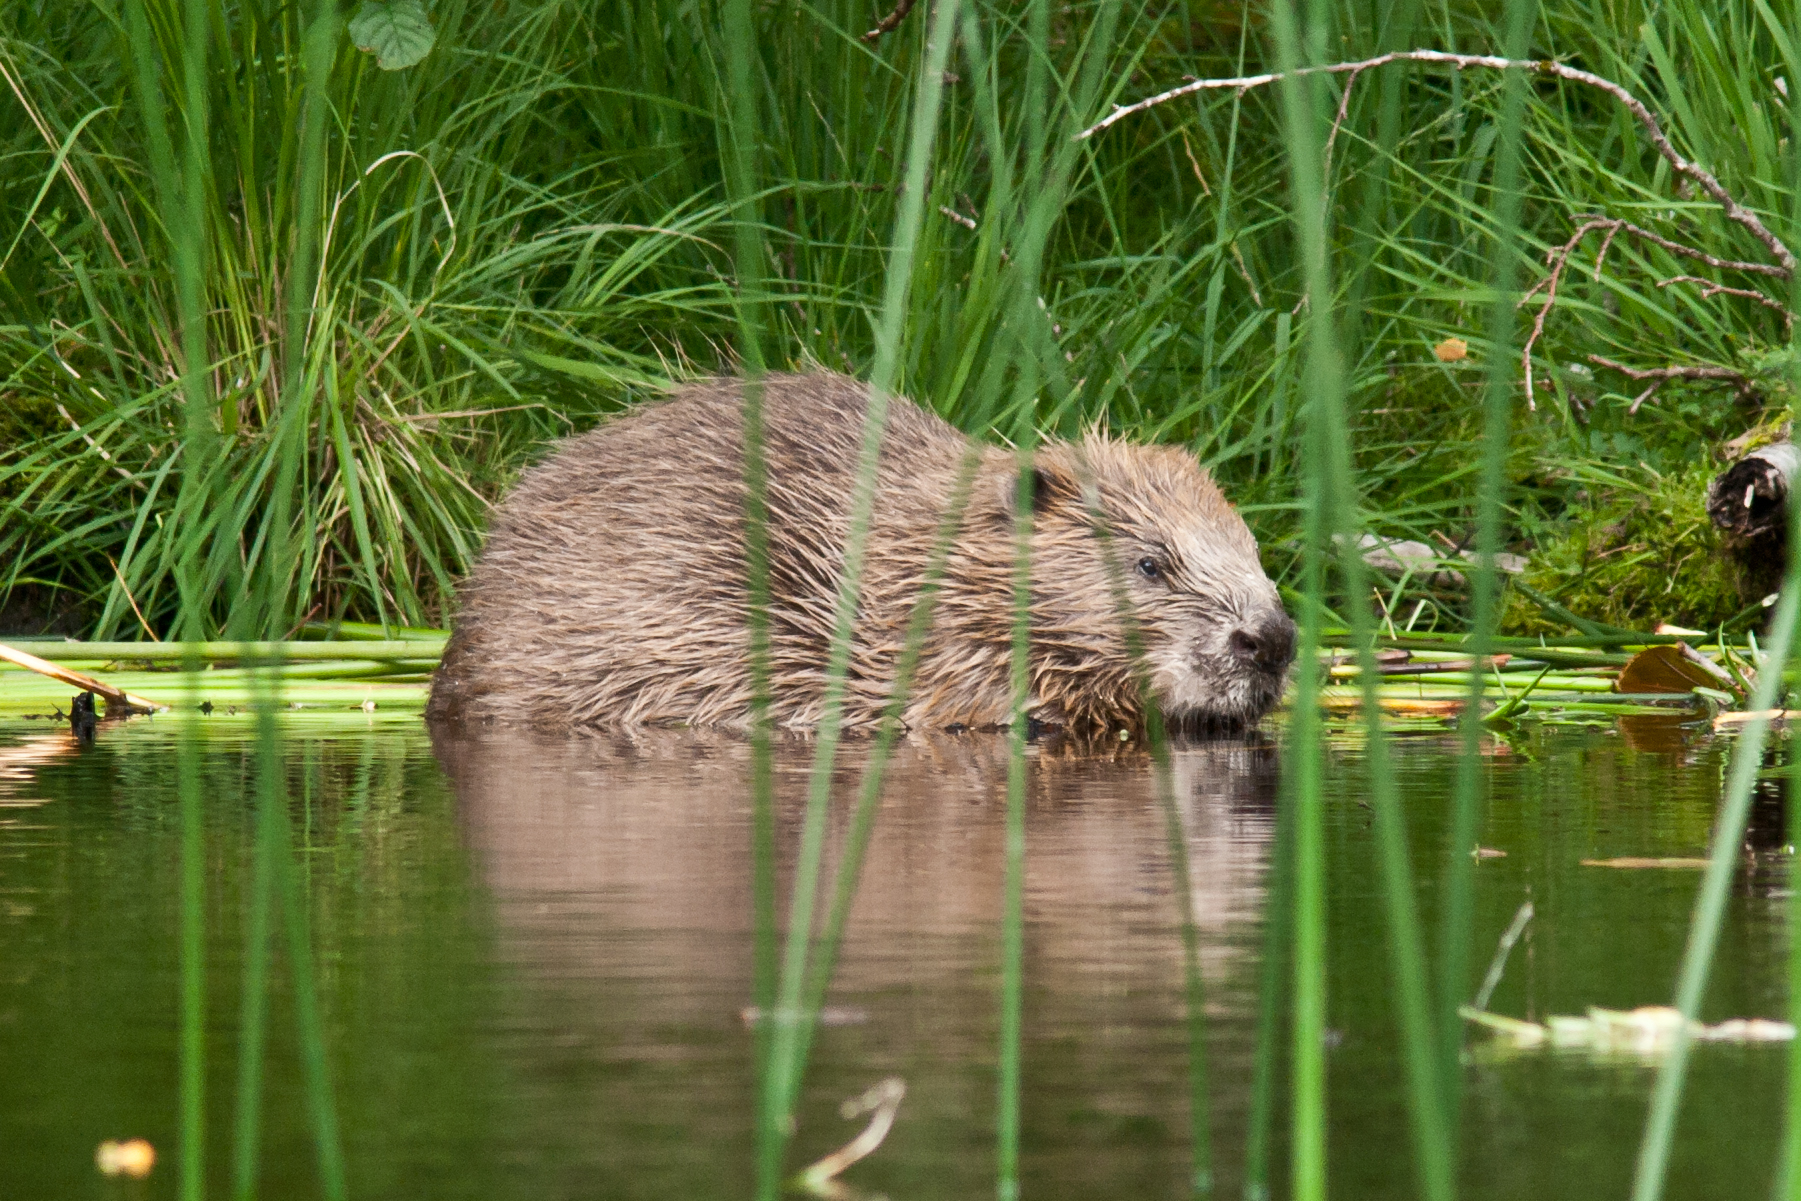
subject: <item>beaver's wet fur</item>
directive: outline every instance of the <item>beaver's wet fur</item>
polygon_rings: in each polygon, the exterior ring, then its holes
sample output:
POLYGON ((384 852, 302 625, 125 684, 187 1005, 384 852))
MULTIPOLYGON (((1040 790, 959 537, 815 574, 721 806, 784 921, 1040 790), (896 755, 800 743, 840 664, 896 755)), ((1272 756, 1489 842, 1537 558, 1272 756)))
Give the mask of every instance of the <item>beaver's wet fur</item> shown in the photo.
MULTIPOLYGON (((433 686, 430 716, 562 727, 673 724, 745 726, 751 713, 740 382, 724 379, 683 385, 673 396, 570 439, 524 478, 495 514, 487 546, 461 594, 461 610, 433 686)), ((1279 698, 1293 654, 1294 632, 1247 527, 1191 455, 1177 448, 1128 445, 1095 432, 1079 442, 1047 442, 1035 456, 1029 713, 1039 722, 1094 732, 1139 725, 1144 718, 1104 548, 1082 481, 1091 481, 1139 628, 1155 696, 1174 722, 1238 725, 1259 719, 1279 698)), ((827 655, 866 406, 867 386, 843 375, 821 372, 763 379, 770 554, 773 720, 778 727, 809 729, 822 720, 827 655)), ((1009 721, 1017 457, 1009 449, 979 446, 968 504, 941 579, 934 621, 903 716, 908 727, 994 728, 1009 721)), ((936 416, 899 397, 889 407, 844 711, 846 728, 872 728, 888 701, 908 622, 971 440, 936 416)))

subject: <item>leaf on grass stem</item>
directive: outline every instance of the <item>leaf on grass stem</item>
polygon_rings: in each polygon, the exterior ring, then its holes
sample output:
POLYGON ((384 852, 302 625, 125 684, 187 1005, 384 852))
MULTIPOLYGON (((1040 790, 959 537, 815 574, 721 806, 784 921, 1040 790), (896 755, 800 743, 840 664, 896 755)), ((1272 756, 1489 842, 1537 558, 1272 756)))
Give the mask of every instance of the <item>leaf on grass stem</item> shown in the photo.
POLYGON ((364 0, 348 24, 348 32, 353 43, 362 51, 376 55, 378 68, 389 71, 407 68, 423 60, 434 46, 436 34, 421 0, 364 0))

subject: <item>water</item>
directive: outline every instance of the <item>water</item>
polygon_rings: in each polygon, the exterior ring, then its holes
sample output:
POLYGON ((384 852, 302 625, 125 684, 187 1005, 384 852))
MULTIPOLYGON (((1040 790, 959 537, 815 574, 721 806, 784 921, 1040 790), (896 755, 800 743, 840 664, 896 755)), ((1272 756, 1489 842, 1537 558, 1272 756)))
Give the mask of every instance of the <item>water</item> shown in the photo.
MULTIPOLYGON (((368 728, 292 728, 283 751, 353 1197, 744 1197, 752 1174, 748 749, 732 737, 677 732, 551 740, 492 734, 438 745, 416 723, 388 721, 368 728)), ((175 1195, 178 839, 172 721, 109 727, 85 750, 41 722, 0 723, 0 1198, 175 1195), (108 1182, 92 1166, 100 1139, 148 1137, 163 1158, 147 1183, 108 1182)), ((1027 1198, 1182 1197, 1188 1162, 1182 960, 1163 819, 1143 754, 1078 755, 1033 748, 1028 822, 1023 1183, 1027 1198)), ((844 1179, 897 1199, 992 1196, 1005 755, 999 738, 924 738, 900 749, 805 1090, 792 1163, 796 1168, 856 1133, 835 1107, 886 1075, 903 1076, 909 1090, 888 1143, 844 1179)), ((1524 898, 1538 909, 1489 1008, 1521 1018, 1669 1001, 1699 872, 1583 867, 1582 858, 1702 855, 1730 744, 1679 722, 1643 718, 1630 725, 1543 728, 1487 749, 1493 795, 1477 871, 1476 972, 1524 898)), ((1180 746, 1174 761, 1201 926, 1219 1195, 1239 1195, 1279 766, 1276 743, 1256 737, 1180 746)), ((1336 1197, 1385 1199, 1414 1193, 1372 828, 1349 735, 1332 751, 1329 819, 1331 1172, 1336 1197)), ((1464 1193, 1491 1198, 1624 1195, 1654 1067, 1632 1056, 1504 1051, 1472 1032, 1466 1082, 1464 1193)), ((256 750, 243 718, 211 724, 205 741, 210 1192, 228 1195, 256 750)), ((1671 1197, 1767 1195, 1783 1096, 1781 1047, 1697 1047, 1673 1165, 1671 1197)), ((1780 811, 1772 795, 1759 802, 1704 1017, 1782 1016, 1786 1005, 1780 811)), ((262 1170, 265 1197, 317 1195, 290 979, 277 941, 262 1170)), ((1451 734, 1400 738, 1393 758, 1408 811, 1423 913, 1433 934, 1457 746, 1451 734)), ((794 845, 811 747, 786 743, 777 761, 782 846, 794 845)), ((863 748, 849 746, 840 780, 848 797, 863 748)))

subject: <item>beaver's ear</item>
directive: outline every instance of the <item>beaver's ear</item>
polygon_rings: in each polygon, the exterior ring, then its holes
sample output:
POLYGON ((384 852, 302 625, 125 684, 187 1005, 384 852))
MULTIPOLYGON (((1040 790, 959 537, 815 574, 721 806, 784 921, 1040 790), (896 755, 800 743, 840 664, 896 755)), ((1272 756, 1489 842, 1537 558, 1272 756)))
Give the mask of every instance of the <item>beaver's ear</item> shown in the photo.
MULTIPOLYGON (((1035 462, 1032 475, 1032 507, 1035 516, 1042 516, 1054 510, 1080 503, 1080 489, 1077 482, 1060 463, 1040 459, 1035 462)), ((1000 484, 1002 512, 1009 516, 1014 512, 1018 493, 1019 479, 1016 472, 1010 471, 1002 475, 1000 484)))

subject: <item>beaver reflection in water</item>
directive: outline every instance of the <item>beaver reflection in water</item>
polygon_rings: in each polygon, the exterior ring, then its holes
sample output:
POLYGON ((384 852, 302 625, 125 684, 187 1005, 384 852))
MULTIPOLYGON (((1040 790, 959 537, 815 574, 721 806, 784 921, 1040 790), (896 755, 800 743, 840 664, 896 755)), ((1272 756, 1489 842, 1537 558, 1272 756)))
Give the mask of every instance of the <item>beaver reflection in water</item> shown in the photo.
MULTIPOLYGON (((740 383, 728 379, 685 385, 674 396, 571 439, 525 476, 495 515, 488 543, 461 595, 461 611, 432 689, 430 715, 560 726, 653 724, 747 724, 751 710, 740 383)), ((1258 719, 1279 699, 1294 652, 1294 631, 1245 524, 1188 452, 1122 443, 1094 433, 1077 443, 1048 442, 1035 455, 1029 709, 1036 721, 1096 732, 1141 723, 1143 713, 1105 545, 1082 483, 1091 481, 1141 637, 1154 696, 1173 721, 1238 725, 1258 719)), ((841 374, 771 375, 763 380, 770 569, 773 719, 779 727, 811 728, 823 717, 827 657, 866 403, 866 386, 841 374)), ((1008 449, 983 446, 903 718, 908 727, 993 727, 1009 721, 1017 458, 1008 449)), ((888 701, 905 632, 971 441, 938 417, 898 397, 889 408, 844 708, 847 728, 873 727, 888 701)))

